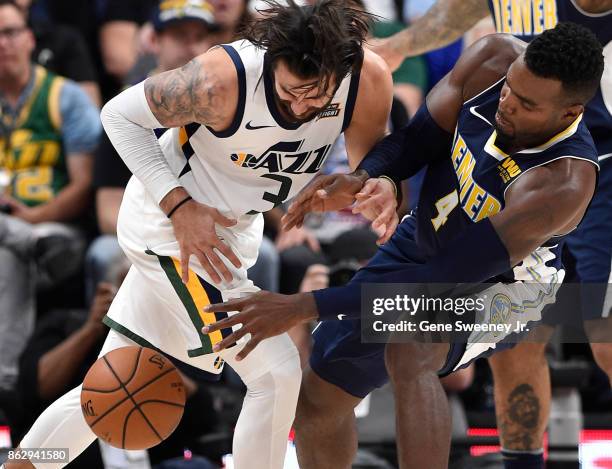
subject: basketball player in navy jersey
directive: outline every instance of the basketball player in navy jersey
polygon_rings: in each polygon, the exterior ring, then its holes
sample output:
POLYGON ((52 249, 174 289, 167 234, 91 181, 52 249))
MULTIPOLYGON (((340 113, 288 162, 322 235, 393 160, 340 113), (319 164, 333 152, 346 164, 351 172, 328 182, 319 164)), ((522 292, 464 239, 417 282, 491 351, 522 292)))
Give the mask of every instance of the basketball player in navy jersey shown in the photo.
MULTIPOLYGON (((457 39, 479 20, 491 14, 498 32, 512 34, 528 42, 545 30, 553 27, 560 21, 574 22, 589 28, 597 37, 604 48, 606 67, 599 90, 586 107, 584 119, 596 145, 601 169, 598 187, 591 205, 580 227, 567 238, 566 248, 575 260, 575 265, 567 265, 567 294, 577 291, 569 285, 573 282, 587 284, 578 301, 567 300, 549 312, 545 322, 554 326, 568 316, 568 309, 574 308, 575 315, 583 318, 595 360, 612 381, 612 348, 609 326, 605 326, 602 319, 610 316, 610 307, 604 307, 606 288, 611 277, 612 251, 612 157, 612 45, 612 0, 532 0, 527 2, 511 0, 438 0, 424 16, 396 35, 377 44, 374 50, 385 58, 392 68, 397 67, 405 57, 418 55, 443 46, 457 39)), ((544 343, 524 343, 510 351, 495 355, 490 361, 495 383, 496 409, 506 468, 524 467, 525 461, 531 461, 536 468, 543 465, 542 438, 548 422, 550 403, 550 381, 544 343)), ((543 329, 539 332, 550 336, 552 329, 543 329)))
MULTIPOLYGON (((596 148, 583 121, 584 106, 596 93, 604 66, 601 44, 589 30, 574 24, 562 23, 526 44, 508 35, 488 36, 464 52, 452 72, 430 92, 423 107, 405 128, 397 131, 378 144, 366 157, 359 167, 371 177, 390 175, 397 183, 428 165, 417 214, 406 218, 368 266, 358 272, 349 285, 290 296, 263 293, 207 308, 213 311, 242 311, 204 330, 208 332, 240 323, 243 327, 217 345, 220 349, 249 334, 250 339, 238 355, 247 356, 261 341, 304 321, 319 319, 323 321, 316 330, 310 366, 304 373, 295 425, 300 466, 305 469, 349 468, 357 445, 353 408, 371 391, 391 379, 396 398, 399 459, 401 468, 447 468, 450 443, 450 424, 446 398, 438 378, 468 365, 476 358, 489 355, 503 347, 468 340, 444 344, 362 344, 360 316, 361 283, 455 283, 492 282, 491 292, 509 293, 516 284, 532 293, 511 300, 528 317, 538 317, 545 305, 553 301, 564 272, 560 257, 563 238, 579 224, 595 192, 598 168, 596 148)), ((363 176, 358 172, 351 176, 328 176, 315 181, 297 198, 286 225, 301 224, 304 212, 337 207, 336 198, 347 198, 349 181, 363 176)), ((494 295, 490 295, 486 308, 493 309, 494 295)))

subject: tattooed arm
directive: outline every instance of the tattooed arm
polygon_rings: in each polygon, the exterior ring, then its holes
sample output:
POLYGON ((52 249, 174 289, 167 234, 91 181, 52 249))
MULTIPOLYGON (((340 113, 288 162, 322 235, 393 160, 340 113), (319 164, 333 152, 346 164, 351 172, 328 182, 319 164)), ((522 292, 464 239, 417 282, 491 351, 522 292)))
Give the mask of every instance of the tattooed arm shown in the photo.
POLYGON ((195 255, 214 283, 221 282, 220 274, 229 282, 233 276, 216 252, 221 252, 234 266, 239 267, 241 263, 231 249, 218 238, 215 229, 216 224, 228 227, 236 222, 228 219, 215 209, 188 199, 189 195, 171 169, 152 130, 161 127, 177 127, 196 122, 208 125, 217 131, 228 127, 233 119, 238 100, 237 72, 231 60, 223 49, 217 48, 201 56, 179 69, 160 74, 124 91, 106 104, 101 113, 101 119, 109 138, 127 166, 159 204, 165 214, 173 213, 171 220, 176 238, 180 246, 182 275, 184 281, 188 280, 188 268, 190 256, 195 255))
POLYGON ((205 124, 217 130, 222 130, 231 124, 238 101, 238 87, 236 70, 227 54, 222 48, 216 48, 194 59, 183 67, 154 76, 145 81, 145 94, 150 108, 157 120, 165 127, 177 127, 194 122, 205 124))
POLYGON ((408 27, 387 39, 376 42, 372 49, 378 54, 385 59, 392 70, 397 69, 405 57, 416 56, 447 45, 456 40, 480 20, 489 14, 486 0, 438 0, 424 15, 408 27))

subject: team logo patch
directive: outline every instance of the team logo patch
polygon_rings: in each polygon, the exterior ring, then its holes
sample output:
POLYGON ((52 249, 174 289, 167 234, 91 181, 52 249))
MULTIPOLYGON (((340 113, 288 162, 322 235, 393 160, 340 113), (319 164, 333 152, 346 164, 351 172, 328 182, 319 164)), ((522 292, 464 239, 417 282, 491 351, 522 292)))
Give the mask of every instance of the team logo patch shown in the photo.
POLYGON ((221 369, 221 368, 224 364, 224 360, 220 357, 216 357, 216 358, 213 365, 215 369, 221 369))
POLYGON ((231 160, 237 167, 264 171, 272 174, 276 173, 301 174, 315 174, 320 170, 332 145, 327 145, 311 150, 303 148, 305 141, 301 141, 285 142, 279 142, 271 146, 262 155, 255 155, 248 153, 234 153, 229 156, 231 160))
POLYGON ((317 120, 328 118, 337 117, 339 114, 341 109, 340 108, 340 104, 338 103, 331 103, 328 107, 321 111, 317 116, 317 120))
POLYGON ((502 179, 505 184, 515 177, 519 175, 522 171, 516 163, 511 157, 506 157, 498 167, 499 172, 502 179))
POLYGON ((491 301, 490 310, 490 324, 505 324, 509 317, 512 309, 512 302, 508 296, 500 293, 495 295, 491 301))

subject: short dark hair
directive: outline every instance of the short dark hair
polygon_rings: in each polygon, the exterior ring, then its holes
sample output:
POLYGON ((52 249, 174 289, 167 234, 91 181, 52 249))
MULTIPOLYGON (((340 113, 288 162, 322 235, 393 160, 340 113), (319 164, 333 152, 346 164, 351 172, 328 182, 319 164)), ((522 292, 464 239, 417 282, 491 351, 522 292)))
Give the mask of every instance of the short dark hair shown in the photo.
POLYGON ((344 0, 319 0, 313 5, 299 6, 292 0, 288 0, 286 5, 274 0, 266 0, 267 8, 261 11, 263 18, 251 22, 244 30, 243 37, 258 47, 266 49, 268 59, 273 66, 280 58, 285 61, 290 71, 302 78, 317 78, 316 88, 323 89, 328 87, 331 78, 335 77, 337 85, 346 76, 360 66, 363 56, 362 45, 367 35, 372 16, 352 6, 344 0))
POLYGON ((597 38, 589 29, 574 23, 560 23, 553 29, 547 30, 533 40, 528 46, 525 53, 525 62, 529 70, 537 76, 559 80, 563 85, 564 90, 569 94, 569 98, 581 104, 586 104, 596 94, 604 68, 603 48, 597 38))

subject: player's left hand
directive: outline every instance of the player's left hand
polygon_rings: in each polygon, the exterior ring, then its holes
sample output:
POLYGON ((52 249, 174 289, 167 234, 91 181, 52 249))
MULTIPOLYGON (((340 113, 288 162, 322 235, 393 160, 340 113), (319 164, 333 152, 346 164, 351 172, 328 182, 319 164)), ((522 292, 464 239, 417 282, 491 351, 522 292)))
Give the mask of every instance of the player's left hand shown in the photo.
POLYGON ((372 222, 372 228, 379 236, 377 243, 380 245, 385 243, 390 239, 398 225, 399 219, 397 213, 397 203, 396 190, 392 182, 385 178, 376 178, 368 180, 361 191, 355 195, 357 202, 353 209, 353 213, 360 214, 372 222))
POLYGON ((202 329, 202 333, 206 334, 240 324, 241 328, 235 331, 213 347, 213 351, 217 352, 233 345, 246 335, 250 333, 250 339, 236 356, 239 361, 245 358, 262 340, 282 334, 297 325, 318 318, 316 303, 312 294, 308 293, 303 293, 292 295, 284 295, 262 291, 247 297, 231 300, 224 303, 210 305, 205 308, 205 312, 239 312, 230 317, 216 322, 202 329))
POLYGON ((367 173, 362 170, 347 174, 335 174, 319 176, 309 183, 297 196, 291 204, 282 219, 282 230, 289 230, 294 227, 301 227, 307 213, 333 211, 340 210, 349 206, 355 201, 355 194, 361 190, 367 178, 367 173))

